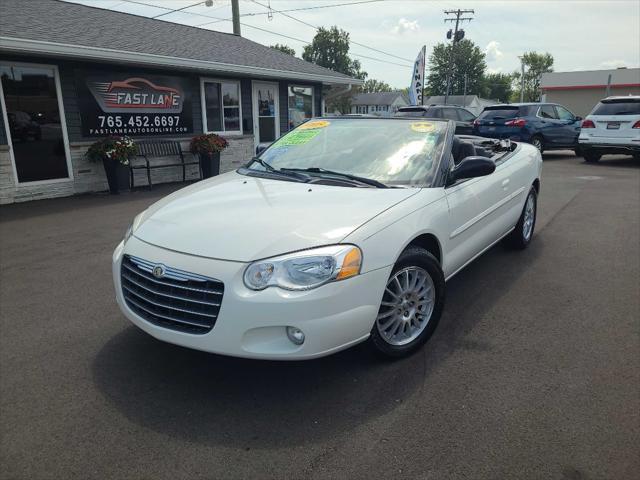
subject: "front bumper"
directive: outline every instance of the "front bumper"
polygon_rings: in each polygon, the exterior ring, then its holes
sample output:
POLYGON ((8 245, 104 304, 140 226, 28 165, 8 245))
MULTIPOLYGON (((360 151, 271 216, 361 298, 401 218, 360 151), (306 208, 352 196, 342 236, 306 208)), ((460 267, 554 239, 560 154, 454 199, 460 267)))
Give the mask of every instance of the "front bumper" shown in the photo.
POLYGON ((365 273, 341 282, 333 282, 312 290, 293 292, 271 287, 261 291, 253 291, 246 288, 242 279, 247 263, 202 258, 171 251, 148 244, 132 236, 126 244, 122 243, 114 251, 112 269, 117 303, 127 318, 140 328, 160 340, 194 349, 231 356, 278 360, 310 359, 327 355, 349 347, 367 339, 375 321, 385 286, 391 271, 391 266, 365 273), (177 331, 152 324, 135 313, 126 305, 121 286, 121 264, 124 253, 190 272, 215 278, 225 283, 225 291, 216 323, 209 333, 194 334, 177 331), (301 345, 294 345, 286 335, 286 326, 297 327, 305 333, 305 342, 301 345))

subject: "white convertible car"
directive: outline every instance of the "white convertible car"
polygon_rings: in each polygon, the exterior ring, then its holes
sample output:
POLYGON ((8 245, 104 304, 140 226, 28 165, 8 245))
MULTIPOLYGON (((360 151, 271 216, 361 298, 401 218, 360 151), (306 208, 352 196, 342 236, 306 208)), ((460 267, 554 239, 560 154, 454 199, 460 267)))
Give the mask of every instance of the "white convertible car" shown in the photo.
POLYGON ((540 153, 530 145, 454 135, 454 121, 418 121, 414 118, 342 118, 315 118, 283 136, 243 168, 184 188, 161 200, 137 216, 113 255, 113 274, 117 301, 124 314, 137 326, 160 340, 196 349, 232 356, 284 360, 307 359, 328 355, 364 341, 383 354, 396 357, 406 355, 420 347, 434 331, 445 304, 445 282, 501 239, 517 248, 525 248, 533 237, 542 163, 540 153))

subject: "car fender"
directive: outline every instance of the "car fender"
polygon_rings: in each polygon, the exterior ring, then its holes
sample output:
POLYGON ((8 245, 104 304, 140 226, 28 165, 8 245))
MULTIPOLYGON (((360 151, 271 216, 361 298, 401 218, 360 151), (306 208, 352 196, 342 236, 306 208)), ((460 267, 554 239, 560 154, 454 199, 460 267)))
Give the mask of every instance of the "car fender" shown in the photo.
POLYGON ((428 234, 434 236, 439 245, 443 267, 446 273, 446 245, 443 241, 447 236, 449 221, 448 217, 449 213, 445 195, 444 188, 423 188, 418 194, 378 216, 348 235, 343 241, 359 245, 363 251, 363 273, 386 267, 395 264, 401 253, 413 240, 422 235, 428 234))

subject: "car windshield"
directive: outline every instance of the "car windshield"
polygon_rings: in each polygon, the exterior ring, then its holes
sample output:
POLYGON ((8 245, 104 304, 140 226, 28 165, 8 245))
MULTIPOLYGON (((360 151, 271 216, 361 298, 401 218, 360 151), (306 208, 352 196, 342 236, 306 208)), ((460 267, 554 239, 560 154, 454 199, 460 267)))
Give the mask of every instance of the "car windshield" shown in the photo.
POLYGON ((497 119, 508 119, 517 117, 519 113, 519 107, 488 107, 480 114, 479 118, 488 120, 497 119))
POLYGON ((425 109, 423 108, 403 108, 396 113, 395 116, 400 117, 421 117, 425 116, 425 109))
POLYGON ((286 171, 290 169, 305 171, 312 175, 330 175, 328 171, 360 177, 389 185, 410 185, 431 186, 443 151, 448 124, 441 121, 421 121, 411 119, 327 118, 308 121, 277 140, 249 166, 249 170, 266 171, 272 169, 286 171))
POLYGON ((615 100, 606 100, 601 102, 597 105, 591 115, 640 115, 640 99, 617 99, 615 100))

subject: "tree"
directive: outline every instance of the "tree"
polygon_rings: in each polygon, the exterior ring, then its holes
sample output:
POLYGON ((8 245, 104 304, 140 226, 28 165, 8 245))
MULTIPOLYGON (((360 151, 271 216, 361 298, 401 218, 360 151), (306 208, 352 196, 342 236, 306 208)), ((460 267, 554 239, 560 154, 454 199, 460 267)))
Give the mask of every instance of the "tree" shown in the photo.
POLYGON ((453 48, 453 56, 451 76, 451 84, 448 94, 455 95, 460 95, 464 94, 465 74, 467 82, 466 93, 471 94, 480 94, 483 85, 482 80, 486 68, 485 55, 475 43, 468 39, 464 39, 454 44, 440 43, 435 46, 429 58, 427 81, 427 89, 431 95, 444 95, 446 91, 450 55, 453 48))
POLYGON ((319 28, 310 45, 304 46, 302 57, 305 60, 335 71, 360 79, 365 80, 367 76, 366 72, 362 71, 360 61, 349 58, 349 33, 340 29, 335 25, 329 29, 319 28))
MULTIPOLYGON (((540 80, 542 73, 553 72, 554 57, 549 53, 540 54, 536 52, 526 52, 523 56, 522 61, 525 67, 524 84, 524 101, 530 102, 539 100, 541 95, 540 88, 540 80)), ((519 98, 521 87, 522 76, 520 71, 517 71, 513 73, 513 81, 517 86, 517 92, 515 96, 519 98)))
MULTIPOLYGON (((360 61, 349 58, 349 33, 334 26, 328 29, 320 27, 311 43, 303 48, 302 59, 329 69, 363 80, 367 78, 367 72, 362 71, 360 61)), ((349 113, 351 108, 351 98, 359 89, 353 89, 344 92, 344 87, 338 87, 328 92, 326 98, 327 108, 331 111, 337 110, 342 113, 349 113)))
POLYGON ((382 81, 374 79, 369 79, 358 89, 363 93, 389 92, 393 91, 392 87, 388 84, 382 81))
POLYGON ((489 73, 484 76, 482 81, 483 87, 480 94, 485 98, 498 100, 501 102, 506 103, 510 101, 513 91, 513 77, 511 74, 497 73, 489 73))
POLYGON ((295 50, 292 48, 286 45, 277 43, 278 44, 272 45, 269 47, 280 51, 286 54, 293 56, 295 56, 295 50))

